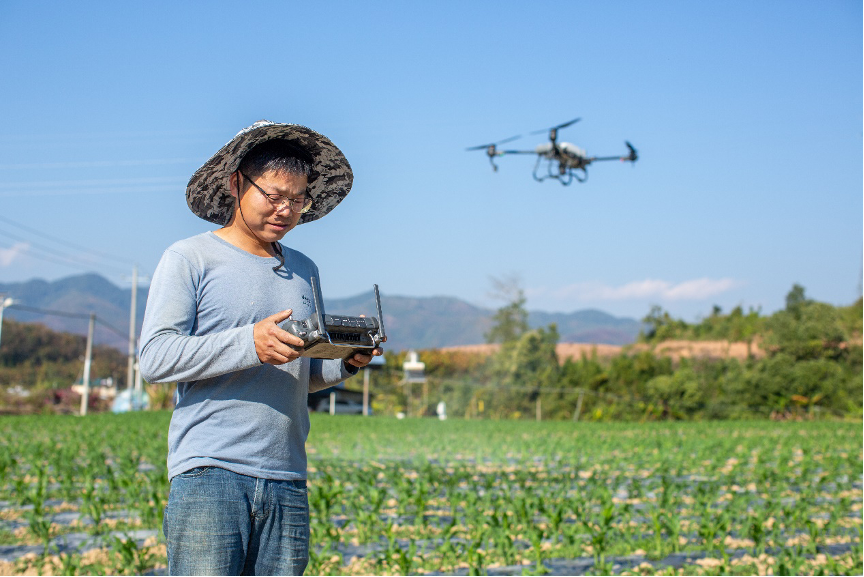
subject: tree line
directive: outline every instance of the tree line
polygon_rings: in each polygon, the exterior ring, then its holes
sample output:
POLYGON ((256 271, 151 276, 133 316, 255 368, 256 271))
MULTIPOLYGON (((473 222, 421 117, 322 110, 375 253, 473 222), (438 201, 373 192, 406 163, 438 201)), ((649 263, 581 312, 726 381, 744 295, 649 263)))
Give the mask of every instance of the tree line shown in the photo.
POLYGON ((589 355, 560 362, 555 349, 559 336, 555 325, 530 330, 523 291, 511 289, 508 303, 498 310, 486 341, 500 345, 496 353, 489 355, 420 350, 428 378, 423 391, 416 384, 411 391, 399 384, 402 354, 388 353, 387 367, 374 382, 378 410, 390 411, 402 405, 415 413, 432 414, 434 402, 446 401, 449 415, 492 418, 528 418, 620 420, 862 417, 862 300, 843 308, 807 299, 804 288, 796 284, 786 297, 786 308, 766 317, 754 310, 744 313, 738 306, 726 315, 716 305, 710 316, 697 323, 686 323, 655 306, 643 320, 645 328, 638 340, 650 346, 669 340, 723 340, 749 343, 753 353, 745 359, 672 359, 645 348, 625 347, 620 354, 608 360, 589 355))
MULTIPOLYGON (((82 378, 86 341, 86 337, 69 333, 56 332, 38 323, 26 323, 4 318, 0 346, 0 409, 18 412, 36 412, 55 409, 55 405, 75 407, 75 400, 60 392, 69 389, 71 385, 82 378)), ((96 344, 93 349, 91 374, 96 378, 112 377, 116 383, 126 380, 127 356, 112 347, 96 344)))
MULTIPOLYGON (((715 306, 711 314, 697 323, 688 323, 655 306, 643 320, 642 349, 625 347, 617 357, 602 359, 593 354, 559 360, 555 349, 560 337, 555 324, 531 330, 523 292, 510 283, 498 283, 495 291, 507 303, 497 310, 486 339, 500 348, 492 355, 434 350, 418 351, 426 367, 427 383, 405 386, 401 369, 407 352, 386 352, 386 366, 372 375, 373 407, 377 414, 434 415, 438 401, 446 402, 448 416, 504 419, 529 418, 593 420, 629 420, 862 417, 862 300, 843 308, 807 299, 804 288, 795 284, 787 295, 785 309, 767 316, 737 307, 728 313, 715 306), (723 340, 749 343, 754 354, 745 359, 671 359, 650 348, 669 340, 723 340)), ((22 402, 21 397, 8 393, 13 388, 28 390, 33 411, 39 409, 54 390, 67 388, 81 376, 85 343, 83 336, 54 332, 44 326, 4 319, 0 352, 0 406, 22 402)), ((127 356, 112 347, 95 346, 92 375, 125 380, 127 356)), ((349 388, 359 388, 361 379, 348 381, 349 388)))

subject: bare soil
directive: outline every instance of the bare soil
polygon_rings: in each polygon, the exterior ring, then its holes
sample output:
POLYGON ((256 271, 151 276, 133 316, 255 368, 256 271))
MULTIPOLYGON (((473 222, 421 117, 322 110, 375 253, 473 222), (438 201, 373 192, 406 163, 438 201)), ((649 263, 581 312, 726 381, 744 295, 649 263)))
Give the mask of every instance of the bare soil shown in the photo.
MULTIPOLYGON (((749 357, 762 358, 766 354, 756 341, 748 346, 747 342, 670 340, 650 345, 642 343, 624 346, 582 343, 559 343, 556 347, 556 352, 561 363, 568 358, 579 360, 584 356, 590 358, 595 355, 599 359, 609 359, 622 353, 635 354, 645 351, 649 351, 658 356, 667 356, 678 362, 681 358, 708 359, 733 359, 743 360, 749 357)), ((458 352, 489 355, 495 353, 500 346, 494 343, 441 348, 441 352, 458 352)))

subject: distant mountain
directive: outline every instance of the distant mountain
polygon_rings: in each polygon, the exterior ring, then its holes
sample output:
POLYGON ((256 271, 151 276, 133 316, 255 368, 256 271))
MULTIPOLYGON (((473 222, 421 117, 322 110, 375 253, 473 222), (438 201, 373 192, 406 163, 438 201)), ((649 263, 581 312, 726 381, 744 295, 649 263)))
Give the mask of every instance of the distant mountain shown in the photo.
MULTIPOLYGON (((388 338, 387 348, 391 350, 418 349, 485 343, 484 335, 490 328, 494 310, 477 307, 455 297, 412 297, 381 295, 384 323, 388 338)), ((0 283, 0 293, 12 297, 22 306, 67 314, 88 314, 95 311, 98 321, 94 339, 97 343, 111 345, 125 352, 128 346, 129 312, 131 301, 131 288, 120 288, 98 274, 84 274, 51 282, 36 280, 20 283, 0 283)), ((642 325, 631 318, 619 318, 597 310, 584 310, 570 313, 529 312, 529 323, 533 328, 556 323, 563 342, 578 342, 622 345, 634 342, 642 325)), ((54 330, 87 335, 88 319, 28 311, 12 307, 3 314, 23 322, 39 322, 54 330)), ((353 297, 338 299, 325 299, 325 308, 328 313, 336 314, 377 316, 373 292, 369 291, 353 297)), ((145 308, 148 288, 140 286, 137 296, 137 321, 139 329, 145 308)))
MULTIPOLYGON (((388 339, 386 346, 392 350, 433 348, 481 343, 485 342, 483 334, 489 330, 493 311, 482 309, 453 297, 407 297, 382 295, 383 323, 388 339)), ((370 292, 344 299, 325 299, 325 309, 329 312, 336 314, 377 316, 374 293, 370 292)))
MULTIPOLYGON (((14 307, 5 310, 4 315, 22 322, 38 322, 56 331, 87 335, 88 319, 65 316, 63 314, 88 314, 92 312, 98 316, 93 340, 98 344, 106 344, 125 352, 128 348, 128 341, 131 295, 131 288, 120 288, 98 274, 84 274, 49 282, 37 279, 21 283, 0 284, 0 293, 13 298, 22 309, 14 307), (23 307, 40 309, 62 314, 46 314, 27 310, 23 307)), ((136 308, 139 329, 146 303, 147 287, 139 287, 136 308)))
MULTIPOLYGON (((458 299, 450 297, 416 297, 382 296, 382 307, 384 314, 384 324, 388 337, 388 345, 395 350, 411 348, 421 349, 484 343, 486 333, 490 330, 494 310, 480 308, 458 299)), ((529 310, 529 324, 532 328, 543 327, 556 322, 560 336, 560 342, 591 343, 621 345, 629 344, 635 341, 642 325, 634 319, 615 317, 601 311, 588 309, 571 313, 551 313, 529 310)), ((356 315, 360 314, 377 315, 373 291, 345 299, 325 299, 325 309, 330 313, 356 315)))
POLYGON ((533 327, 547 326, 556 322, 560 336, 560 342, 624 345, 635 342, 642 324, 632 318, 619 318, 595 309, 586 309, 570 313, 550 313, 535 311, 529 312, 529 324, 533 327))

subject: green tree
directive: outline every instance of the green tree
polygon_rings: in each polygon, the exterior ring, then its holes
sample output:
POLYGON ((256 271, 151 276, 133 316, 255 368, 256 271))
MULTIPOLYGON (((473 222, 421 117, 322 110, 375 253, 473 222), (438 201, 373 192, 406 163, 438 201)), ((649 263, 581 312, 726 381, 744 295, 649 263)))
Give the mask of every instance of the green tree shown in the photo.
POLYGON ((671 375, 660 375, 650 380, 646 387, 649 400, 662 406, 662 417, 680 419, 687 418, 703 406, 704 401, 698 376, 689 366, 682 366, 671 375))
POLYGON ((543 394, 541 389, 556 386, 559 380, 560 370, 556 350, 559 335, 555 323, 546 328, 540 328, 523 333, 519 339, 508 346, 501 346, 496 359, 498 381, 503 387, 495 396, 495 415, 502 417, 510 417, 515 413, 530 414, 538 395, 543 394))
POLYGON ((647 342, 656 342, 676 338, 686 338, 689 327, 683 320, 679 320, 673 319, 669 313, 665 311, 658 305, 653 305, 648 315, 642 319, 642 323, 647 326, 647 329, 640 333, 640 338, 647 342))
POLYGON ((822 407, 841 413, 846 409, 850 397, 847 393, 849 380, 839 363, 823 358, 800 360, 785 352, 780 352, 756 365, 748 377, 746 387, 740 391, 750 411, 755 414, 766 416, 772 412, 783 414, 806 411, 811 412, 814 407, 822 407))
POLYGON ((775 354, 785 353, 797 360, 813 359, 825 357, 835 358, 841 355, 847 340, 840 315, 836 307, 823 303, 807 301, 794 304, 792 309, 776 312, 766 323, 768 332, 764 340, 768 350, 775 354))
POLYGON ((849 306, 838 308, 841 323, 849 339, 857 341, 860 347, 862 335, 862 320, 864 320, 864 307, 862 307, 862 298, 858 298, 856 302, 849 306))
POLYGON ((806 297, 804 287, 796 283, 786 295, 786 310, 796 315, 796 316, 804 305, 810 302, 806 297))
POLYGON ((493 326, 485 336, 487 343, 495 343, 508 344, 516 342, 523 334, 529 330, 528 319, 528 313, 525 307, 526 299, 517 276, 513 275, 501 278, 492 277, 493 290, 491 295, 498 300, 504 300, 506 304, 497 310, 493 318, 493 326))
POLYGON ((506 368, 508 384, 531 387, 551 385, 556 383, 558 374, 558 361, 556 348, 559 338, 557 327, 554 323, 545 329, 541 328, 524 333, 515 344, 502 363, 506 368))

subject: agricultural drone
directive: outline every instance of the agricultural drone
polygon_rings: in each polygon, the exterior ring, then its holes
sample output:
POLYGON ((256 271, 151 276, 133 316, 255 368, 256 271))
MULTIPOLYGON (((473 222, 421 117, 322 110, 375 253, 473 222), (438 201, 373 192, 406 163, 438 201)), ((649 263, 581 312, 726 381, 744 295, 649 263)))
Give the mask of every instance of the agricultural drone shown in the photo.
POLYGON ((550 143, 538 145, 534 150, 498 150, 499 145, 518 139, 521 136, 514 136, 497 142, 466 148, 470 151, 485 149, 494 171, 498 169, 494 161, 495 157, 511 154, 537 154, 537 160, 533 173, 534 179, 541 182, 548 178, 557 179, 563 185, 570 185, 574 180, 584 183, 587 179, 587 166, 593 162, 598 161, 619 160, 623 162, 635 162, 638 158, 637 151, 628 141, 624 142, 630 152, 624 156, 589 157, 585 150, 571 143, 565 142, 557 143, 558 130, 565 128, 581 120, 578 118, 547 129, 532 132, 531 134, 545 133, 548 129, 550 143), (543 159, 548 160, 546 174, 540 174, 540 165, 543 159))

